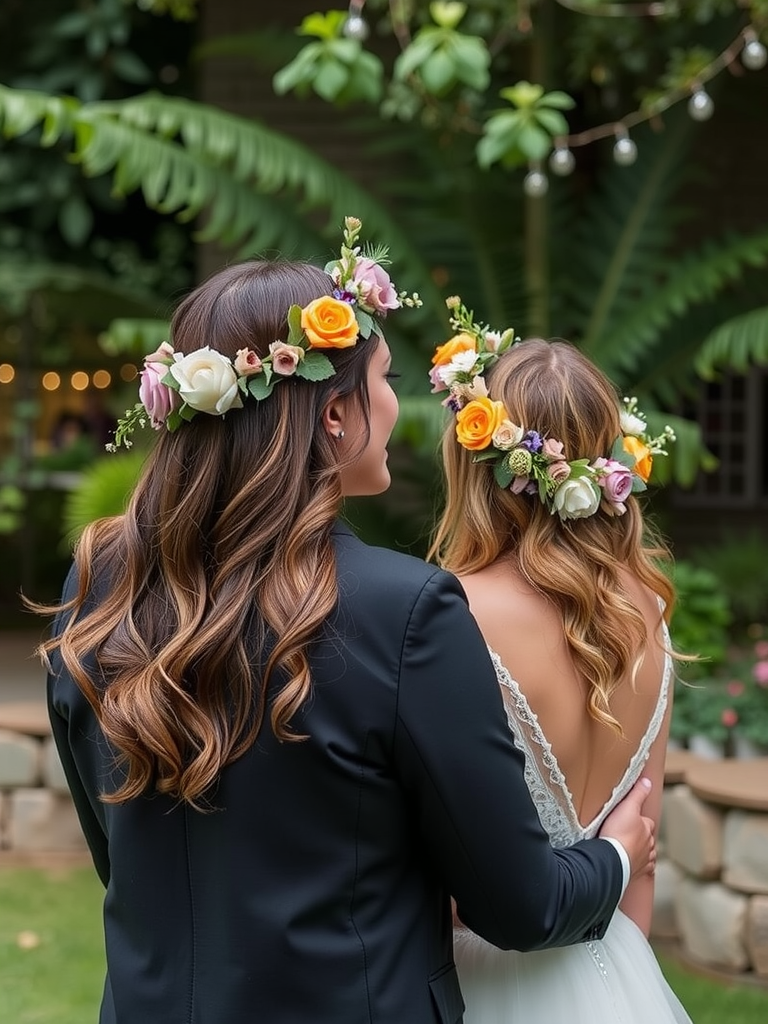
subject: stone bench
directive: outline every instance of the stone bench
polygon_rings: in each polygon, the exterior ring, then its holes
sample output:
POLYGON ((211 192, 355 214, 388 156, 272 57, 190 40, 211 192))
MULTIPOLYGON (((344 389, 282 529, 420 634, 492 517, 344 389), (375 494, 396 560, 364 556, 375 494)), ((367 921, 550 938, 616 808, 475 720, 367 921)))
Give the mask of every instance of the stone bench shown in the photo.
POLYGON ((694 962, 716 970, 768 980, 768 759, 707 761, 685 752, 671 752, 667 760, 652 937, 678 940, 684 956, 694 962))
POLYGON ((53 742, 45 704, 41 702, 0 703, 0 860, 33 860, 42 854, 88 854, 57 752, 53 742))

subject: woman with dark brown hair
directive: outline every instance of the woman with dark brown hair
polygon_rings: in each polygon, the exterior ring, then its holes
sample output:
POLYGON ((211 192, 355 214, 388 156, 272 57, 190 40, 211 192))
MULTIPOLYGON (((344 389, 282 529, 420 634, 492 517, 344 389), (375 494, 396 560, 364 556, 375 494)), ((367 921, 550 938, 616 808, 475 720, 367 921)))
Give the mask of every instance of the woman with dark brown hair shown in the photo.
POLYGON ((476 930, 498 945, 527 948, 581 941, 604 933, 629 874, 652 870, 655 856, 650 823, 639 813, 647 791, 639 788, 605 825, 604 838, 554 853, 539 824, 508 732, 491 662, 455 578, 414 558, 363 545, 338 519, 344 496, 379 493, 389 485, 386 446, 398 412, 381 320, 389 310, 415 301, 395 292, 378 253, 361 251, 358 220, 347 218, 341 257, 322 270, 305 264, 252 262, 230 267, 197 288, 176 310, 168 342, 145 360, 138 403, 117 428, 114 445, 129 444, 132 429, 149 422, 159 435, 125 515, 91 524, 79 544, 48 648, 50 711, 54 734, 95 864, 106 889, 104 912, 108 968, 100 1024, 321 1024, 459 1022, 463 1007, 453 964, 449 893, 476 930))
MULTIPOLYGON (((605 818, 643 773, 654 783, 646 812, 658 824, 671 705, 672 654, 667 628, 674 600, 673 587, 657 563, 669 556, 644 519, 635 493, 644 490, 654 458, 674 436, 670 428, 652 439, 633 399, 621 403, 612 384, 578 349, 564 342, 532 339, 516 343, 511 332, 494 332, 477 323, 457 298, 450 301, 456 337, 436 351, 430 378, 456 417, 446 427, 443 444, 447 500, 432 549, 446 568, 458 575, 492 656, 513 737, 525 760, 525 778, 550 841, 559 849, 597 835, 605 818)), ((528 952, 501 952, 459 924, 456 930, 456 960, 467 1003, 466 1024, 504 1024, 521 1020, 558 1024, 690 1024, 687 1015, 665 982, 646 939, 650 927, 654 878, 649 874, 633 878, 602 940, 562 949, 528 952)))

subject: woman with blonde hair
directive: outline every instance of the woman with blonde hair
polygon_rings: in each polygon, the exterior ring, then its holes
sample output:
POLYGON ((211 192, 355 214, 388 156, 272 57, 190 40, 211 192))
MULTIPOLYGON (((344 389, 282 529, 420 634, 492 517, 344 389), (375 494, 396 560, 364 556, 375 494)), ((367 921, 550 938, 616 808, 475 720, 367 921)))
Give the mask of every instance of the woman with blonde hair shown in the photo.
MULTIPOLYGON (((459 577, 492 656, 514 741, 525 757, 525 778, 545 829, 557 848, 595 836, 606 816, 644 771, 654 784, 647 811, 658 823, 671 704, 672 655, 666 626, 673 604, 672 586, 656 564, 667 553, 651 536, 634 493, 645 489, 653 458, 673 436, 671 429, 652 439, 633 399, 622 405, 612 384, 574 347, 562 341, 515 340, 511 331, 497 333, 478 323, 457 297, 449 301, 456 336, 436 351, 431 376, 435 392, 448 392, 444 403, 453 413, 442 442, 447 499, 431 553, 459 577)), ((635 877, 603 939, 563 949, 523 953, 499 951, 456 921, 456 959, 467 1004, 466 1024, 503 1024, 520 1021, 572 1024, 669 1024, 689 1019, 661 975, 647 940, 652 910, 653 876, 635 877)))
POLYGON ((118 425, 113 445, 130 444, 132 430, 148 423, 159 433, 125 515, 94 523, 82 534, 50 643, 49 703, 53 732, 95 865, 106 888, 104 911, 107 969, 100 1024, 343 1024, 459 1021, 463 1007, 452 958, 449 892, 477 931, 499 945, 529 948, 584 940, 604 932, 625 885, 625 855, 635 875, 653 869, 654 853, 651 823, 639 813, 647 792, 639 787, 605 825, 602 838, 554 852, 540 826, 508 733, 490 659, 456 580, 422 561, 364 545, 338 519, 344 496, 381 493, 388 485, 387 445, 398 412, 382 321, 389 311, 416 301, 395 290, 383 265, 385 252, 359 246, 360 221, 347 218, 341 255, 323 269, 300 263, 246 262, 218 272, 181 302, 172 321, 170 340, 145 359, 137 404, 118 425), (502 794, 516 812, 500 826, 494 813, 502 794))

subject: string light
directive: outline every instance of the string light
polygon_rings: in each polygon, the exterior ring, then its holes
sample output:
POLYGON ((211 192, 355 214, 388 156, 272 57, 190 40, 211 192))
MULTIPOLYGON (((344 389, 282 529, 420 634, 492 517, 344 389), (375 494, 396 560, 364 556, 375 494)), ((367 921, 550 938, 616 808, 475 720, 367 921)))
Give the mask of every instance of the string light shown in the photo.
POLYGON ((0 365, 0 384, 7 384, 13 382, 15 375, 15 368, 10 364, 4 363, 0 365))
MULTIPOLYGON (((712 62, 699 72, 695 83, 682 86, 669 92, 655 101, 650 107, 629 113, 619 121, 609 122, 584 131, 556 139, 549 165, 554 174, 564 175, 571 173, 570 161, 566 155, 573 156, 571 150, 611 136, 617 137, 612 151, 614 160, 619 166, 630 166, 638 157, 637 145, 628 137, 628 130, 657 117, 681 101, 687 99, 689 115, 697 121, 706 121, 714 112, 714 103, 703 86, 740 58, 746 68, 758 71, 768 63, 768 49, 759 41, 755 27, 750 25, 739 32, 738 36, 712 62)), ((531 170, 523 181, 523 190, 527 196, 544 196, 547 191, 546 177, 531 170)), ((649 9, 644 13, 656 15, 659 11, 649 9)), ((582 13, 597 13, 597 9, 591 8, 582 13)))
POLYGON ((549 166, 553 174, 562 177, 570 175, 575 168, 575 157, 569 148, 565 145, 556 143, 555 148, 549 158, 549 166))
POLYGON ((41 382, 44 389, 48 391, 55 391, 60 387, 61 383, 60 375, 54 371, 48 371, 43 376, 41 382))
POLYGON ((105 370, 98 370, 93 373, 92 382, 97 389, 104 389, 110 386, 111 380, 111 374, 105 370))
POLYGON ((125 382, 130 382, 134 380, 138 373, 136 366, 133 364, 125 364, 121 366, 119 373, 121 378, 125 382))
POLYGON ((759 70, 763 68, 768 61, 768 51, 764 45, 760 42, 754 29, 751 27, 745 30, 744 36, 746 41, 741 56, 742 62, 748 70, 759 70))
POLYGON ((369 27, 362 15, 365 0, 351 0, 348 15, 342 28, 342 32, 345 37, 362 42, 368 38, 369 32, 369 27))
POLYGON ((526 176, 523 183, 523 189, 526 195, 533 198, 543 197, 547 192, 549 185, 547 177, 540 169, 537 165, 533 165, 526 176))
POLYGON ((692 94, 688 104, 688 111, 690 115, 694 120, 702 122, 708 120, 714 114, 714 104, 711 98, 704 88, 696 88, 692 94))
POLYGON ((76 371, 71 375, 70 382, 71 386, 74 390, 81 391, 85 390, 88 386, 90 381, 88 374, 83 371, 76 371))
POLYGON ((638 151, 636 143, 627 135, 626 131, 617 130, 617 139, 613 148, 613 158, 615 163, 620 166, 629 166, 635 163, 638 155, 638 151))

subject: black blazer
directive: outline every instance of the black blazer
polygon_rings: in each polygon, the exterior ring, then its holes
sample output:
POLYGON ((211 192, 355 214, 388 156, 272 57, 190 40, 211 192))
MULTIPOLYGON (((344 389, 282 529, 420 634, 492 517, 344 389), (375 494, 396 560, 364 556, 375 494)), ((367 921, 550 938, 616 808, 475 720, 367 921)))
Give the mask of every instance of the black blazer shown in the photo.
POLYGON ((461 919, 496 946, 525 950, 601 937, 620 897, 622 874, 619 857, 610 844, 596 839, 556 853, 551 849, 524 784, 522 756, 513 746, 494 670, 460 586, 453 577, 412 557, 366 546, 341 524, 334 528, 340 595, 338 609, 312 651, 313 692, 294 725, 310 737, 301 743, 279 743, 266 725, 254 747, 224 771, 212 801, 220 810, 202 814, 164 797, 150 796, 112 807, 99 802, 99 793, 109 782, 114 763, 91 709, 56 658, 48 685, 53 732, 97 870, 106 887, 104 915, 108 969, 100 1024, 449 1024, 462 1020, 463 1004, 453 962, 449 893, 456 898, 461 919))

